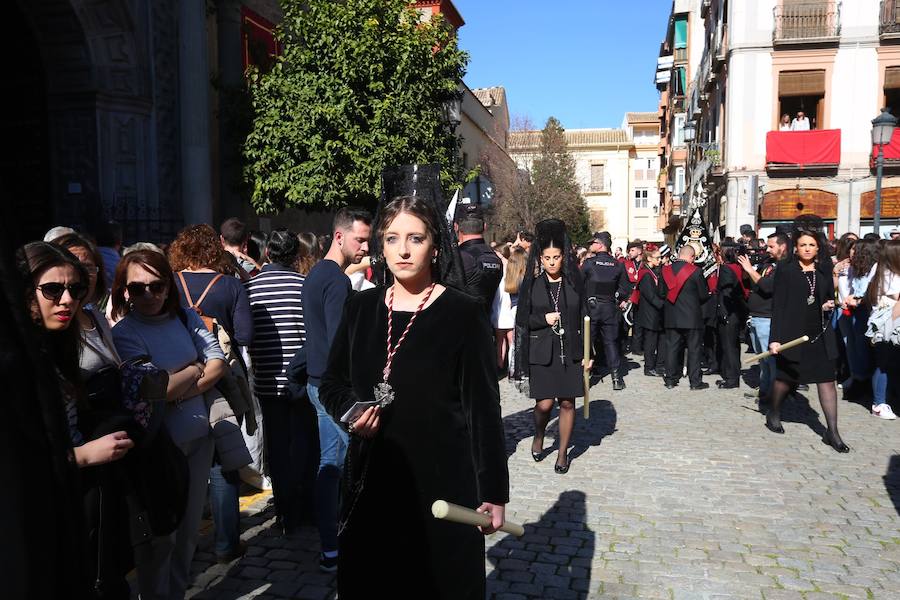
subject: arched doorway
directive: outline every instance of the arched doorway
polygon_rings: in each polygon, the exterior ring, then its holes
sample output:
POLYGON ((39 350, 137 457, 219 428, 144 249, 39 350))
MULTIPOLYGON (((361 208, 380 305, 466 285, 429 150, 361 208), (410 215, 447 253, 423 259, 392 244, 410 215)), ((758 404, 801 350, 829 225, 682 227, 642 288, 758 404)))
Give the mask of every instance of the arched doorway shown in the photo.
POLYGON ((0 39, 0 53, 10 58, 0 81, 0 91, 6 107, 0 114, 0 189, 3 195, 2 210, 5 234, 13 237, 16 248, 27 241, 41 238, 54 221, 54 210, 51 193, 50 143, 49 139, 46 76, 38 43, 17 3, 7 4, 6 18, 17 25, 9 27, 0 39))

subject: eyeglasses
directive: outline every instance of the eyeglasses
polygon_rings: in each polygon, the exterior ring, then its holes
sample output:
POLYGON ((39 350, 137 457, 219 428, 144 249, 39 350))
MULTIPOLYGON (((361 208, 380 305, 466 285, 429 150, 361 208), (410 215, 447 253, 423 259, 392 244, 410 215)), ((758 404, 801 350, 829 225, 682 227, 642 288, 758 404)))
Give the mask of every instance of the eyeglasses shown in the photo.
POLYGON ((139 282, 132 282, 127 284, 126 288, 130 297, 139 297, 145 295, 148 289, 151 294, 155 296, 158 296, 164 293, 168 287, 167 283, 163 281, 155 281, 148 284, 139 282))
POLYGON ((68 285, 57 282, 49 282, 35 287, 40 291, 44 298, 50 301, 57 302, 61 299, 67 289, 72 298, 79 301, 85 298, 88 292, 88 286, 80 282, 68 285))

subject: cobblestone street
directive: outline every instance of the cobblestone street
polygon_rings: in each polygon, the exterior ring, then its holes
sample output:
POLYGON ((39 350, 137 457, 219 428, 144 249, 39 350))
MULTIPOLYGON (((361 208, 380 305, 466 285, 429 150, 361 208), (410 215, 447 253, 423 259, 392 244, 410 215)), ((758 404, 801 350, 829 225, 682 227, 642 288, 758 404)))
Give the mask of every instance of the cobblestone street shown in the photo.
MULTIPOLYGON (((853 451, 840 456, 819 440, 824 427, 814 390, 788 402, 784 414, 786 434, 780 437, 766 430, 745 385, 740 390, 690 392, 685 381, 675 390, 665 390, 660 379, 645 378, 634 368, 625 391, 613 393, 608 380, 593 386, 590 421, 583 420, 579 401, 571 471, 566 476, 553 473, 554 452, 539 464, 531 459, 532 403, 505 381, 501 382, 511 482, 507 519, 525 524, 526 535, 519 539, 499 534, 488 538, 488 596, 499 599, 552 598, 766 598, 898 598, 900 582, 900 462, 899 423, 876 419, 860 404, 841 402, 841 432, 853 451)), ((304 529, 302 540, 286 540, 275 535, 272 510, 263 498, 250 505, 243 536, 249 547, 246 557, 229 565, 213 565, 208 534, 196 556, 194 598, 333 598, 334 577, 317 571, 318 536, 313 528, 304 529)), ((546 443, 555 439, 553 420, 546 443)))

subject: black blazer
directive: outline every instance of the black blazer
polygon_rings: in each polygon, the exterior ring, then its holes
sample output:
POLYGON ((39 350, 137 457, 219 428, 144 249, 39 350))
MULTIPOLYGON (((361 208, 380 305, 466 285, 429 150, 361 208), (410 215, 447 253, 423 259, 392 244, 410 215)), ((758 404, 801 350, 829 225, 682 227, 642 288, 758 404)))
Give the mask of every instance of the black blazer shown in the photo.
MULTIPOLYGON (((772 314, 769 342, 784 343, 808 334, 811 340, 822 331, 818 326, 814 331, 805 327, 806 319, 807 299, 809 295, 809 285, 797 260, 789 259, 778 264, 774 277, 774 292, 772 302, 772 314)), ((816 275, 815 304, 819 307, 826 302, 835 298, 833 280, 830 266, 817 266, 816 275)), ((823 340, 828 358, 833 359, 839 358, 836 335, 830 324, 830 315, 826 313, 823 317, 824 329, 823 340)), ((784 351, 783 356, 790 361, 799 361, 803 354, 804 345, 784 351)))
MULTIPOLYGON (((639 303, 637 307, 636 316, 634 325, 647 330, 660 331, 663 329, 662 325, 664 305, 666 301, 659 296, 659 287, 651 274, 645 274, 638 284, 638 289, 640 296, 639 303)), ((653 270, 654 274, 659 278, 660 284, 662 281, 659 268, 653 270)))
MULTIPOLYGON (((704 329, 704 323, 702 307, 710 298, 709 289, 701 268, 699 266, 687 280, 674 304, 665 299, 669 289, 661 274, 659 282, 659 293, 664 301, 664 320, 666 329, 704 329)), ((676 275, 687 264, 683 261, 676 261, 673 265, 673 271, 676 275)))
MULTIPOLYGON (((533 285, 529 291, 531 300, 531 310, 528 316, 528 364, 549 365, 557 357, 558 351, 556 341, 557 336, 546 322, 545 314, 555 311, 550 299, 547 278, 542 275, 535 279, 533 285)), ((571 282, 564 278, 559 300, 562 325, 565 331, 566 354, 569 359, 579 360, 583 359, 583 318, 585 314, 584 302, 571 282)))
POLYGON ((727 264, 722 264, 719 268, 717 303, 717 311, 720 321, 730 320, 746 320, 747 312, 747 304, 741 283, 734 271, 727 264))

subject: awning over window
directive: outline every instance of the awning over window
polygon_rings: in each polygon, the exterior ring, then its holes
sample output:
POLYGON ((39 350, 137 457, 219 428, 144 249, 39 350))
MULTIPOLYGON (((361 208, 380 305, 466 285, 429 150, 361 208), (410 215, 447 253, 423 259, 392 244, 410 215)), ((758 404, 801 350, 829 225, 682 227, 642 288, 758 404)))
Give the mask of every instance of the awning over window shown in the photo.
POLYGON ((900 67, 887 67, 885 72, 884 89, 900 89, 900 67))
POLYGON ((675 20, 674 40, 675 48, 687 48, 687 18, 682 17, 675 20))
POLYGON ((825 94, 825 70, 814 70, 812 71, 783 71, 779 73, 779 97, 792 96, 800 96, 821 95, 825 94))
POLYGON ((767 133, 766 142, 766 156, 767 168, 836 168, 840 165, 841 131, 837 130, 785 131, 772 131, 767 133))

